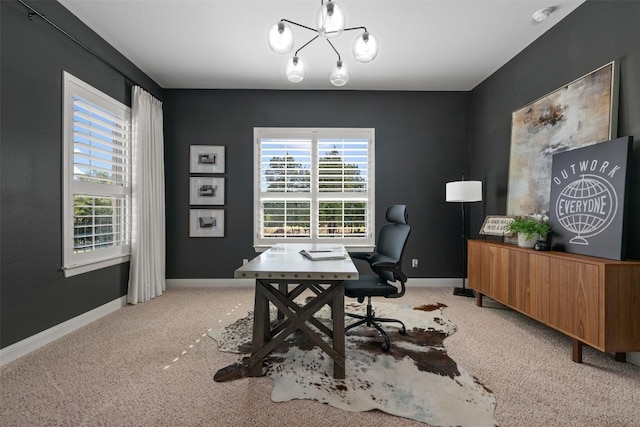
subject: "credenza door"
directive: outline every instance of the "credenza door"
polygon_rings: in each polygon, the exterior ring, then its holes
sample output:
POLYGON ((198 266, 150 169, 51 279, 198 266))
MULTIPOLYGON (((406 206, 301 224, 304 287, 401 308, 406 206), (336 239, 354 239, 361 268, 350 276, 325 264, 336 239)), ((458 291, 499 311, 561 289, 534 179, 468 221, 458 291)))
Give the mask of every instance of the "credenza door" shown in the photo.
POLYGON ((591 264, 558 259, 550 259, 550 315, 549 324, 596 346, 600 346, 599 337, 599 311, 600 306, 599 295, 599 266, 591 264))
POLYGON ((550 266, 549 257, 520 251, 514 254, 515 258, 516 274, 516 286, 515 290, 516 298, 514 305, 525 313, 535 319, 545 323, 549 323, 549 287, 550 283, 549 264, 550 266))
POLYGON ((468 271, 469 287, 474 289, 484 294, 489 294, 490 290, 491 276, 491 253, 489 247, 478 245, 471 241, 469 241, 468 248, 468 271))

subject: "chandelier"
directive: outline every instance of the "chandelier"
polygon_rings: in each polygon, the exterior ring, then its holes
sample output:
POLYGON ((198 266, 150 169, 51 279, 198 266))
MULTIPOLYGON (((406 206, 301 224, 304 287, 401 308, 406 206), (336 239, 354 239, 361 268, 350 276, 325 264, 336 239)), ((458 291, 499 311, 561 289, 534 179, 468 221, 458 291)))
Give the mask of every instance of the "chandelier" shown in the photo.
POLYGON ((344 31, 363 30, 353 43, 353 55, 358 62, 365 63, 371 62, 378 55, 378 42, 376 37, 368 32, 366 27, 359 27, 345 28, 346 18, 344 11, 341 6, 330 0, 325 2, 321 0, 321 7, 316 14, 315 29, 286 19, 282 19, 271 26, 268 31, 267 38, 269 46, 276 54, 287 54, 293 49, 295 41, 291 24, 316 33, 316 35, 295 51, 294 55, 286 61, 284 71, 288 80, 295 83, 302 81, 306 74, 306 66, 298 54, 301 50, 320 37, 325 39, 336 54, 338 58, 329 75, 330 82, 336 86, 343 86, 348 82, 349 78, 348 70, 339 53, 330 40, 339 37, 344 31))

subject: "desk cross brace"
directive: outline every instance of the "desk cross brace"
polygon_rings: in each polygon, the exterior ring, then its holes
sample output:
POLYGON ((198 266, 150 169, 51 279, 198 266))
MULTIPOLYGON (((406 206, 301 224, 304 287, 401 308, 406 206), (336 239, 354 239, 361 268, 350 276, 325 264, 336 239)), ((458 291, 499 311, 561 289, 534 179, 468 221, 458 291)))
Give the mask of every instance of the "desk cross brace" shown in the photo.
POLYGON ((344 290, 340 283, 329 282, 327 290, 315 282, 304 282, 300 284, 290 292, 287 291, 287 282, 274 282, 279 285, 277 289, 271 285, 271 281, 256 280, 256 286, 254 322, 255 323, 252 347, 252 355, 244 362, 250 376, 262 376, 262 360, 298 328, 308 336, 326 353, 334 360, 334 378, 344 378, 345 372, 345 358, 344 339, 340 339, 339 334, 344 334, 344 290), (332 311, 332 330, 312 316, 325 304, 329 304, 332 311), (269 310, 269 302, 273 303, 278 308, 279 318, 285 319, 271 330, 269 310), (306 289, 312 290, 317 296, 307 304, 300 306, 293 299, 301 294, 306 289), (308 321, 333 340, 333 348, 305 323, 308 321))
MULTIPOLYGON (((297 317, 296 313, 304 308, 293 302, 293 300, 303 291, 308 287, 305 285, 298 285, 292 292, 287 294, 286 285, 284 290, 280 286, 280 294, 274 292, 273 295, 279 302, 272 301, 278 309, 278 314, 277 316, 280 321, 271 331, 271 337, 276 335, 291 323, 291 319, 285 319, 285 313, 289 313, 288 317, 293 318, 297 317), (283 293, 289 297, 287 298, 284 297, 283 293)), ((318 319, 313 316, 307 319, 307 320, 317 328, 331 338, 333 338, 333 331, 318 319)), ((324 293, 324 289, 319 292, 314 288, 314 285, 309 285, 309 288, 318 296, 324 293)), ((308 335, 314 334, 311 330, 308 335)))

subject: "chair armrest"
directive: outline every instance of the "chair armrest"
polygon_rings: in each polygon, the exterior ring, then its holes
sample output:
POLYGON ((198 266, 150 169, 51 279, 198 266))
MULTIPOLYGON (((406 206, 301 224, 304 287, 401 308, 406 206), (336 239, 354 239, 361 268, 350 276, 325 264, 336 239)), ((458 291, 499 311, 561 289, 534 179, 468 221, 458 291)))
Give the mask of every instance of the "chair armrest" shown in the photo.
POLYGON ((400 265, 394 262, 389 262, 382 260, 372 263, 371 266, 372 268, 377 270, 388 271, 390 272, 402 283, 403 287, 408 278, 401 270, 400 265))
POLYGON ((383 261, 376 261, 372 263, 371 262, 371 267, 379 268, 379 269, 387 271, 399 270, 399 268, 398 264, 394 262, 390 262, 382 260, 383 261))
POLYGON ((383 263, 396 265, 398 264, 398 260, 384 255, 379 254, 375 254, 375 257, 372 256, 373 260, 371 263, 372 266, 377 265, 383 263))
POLYGON ((402 297, 406 291, 405 284, 409 278, 401 271, 399 263, 394 263, 382 261, 378 261, 371 264, 372 269, 378 274, 382 271, 390 272, 394 276, 394 283, 396 280, 400 282, 400 290, 395 294, 388 295, 387 298, 395 298, 402 297))

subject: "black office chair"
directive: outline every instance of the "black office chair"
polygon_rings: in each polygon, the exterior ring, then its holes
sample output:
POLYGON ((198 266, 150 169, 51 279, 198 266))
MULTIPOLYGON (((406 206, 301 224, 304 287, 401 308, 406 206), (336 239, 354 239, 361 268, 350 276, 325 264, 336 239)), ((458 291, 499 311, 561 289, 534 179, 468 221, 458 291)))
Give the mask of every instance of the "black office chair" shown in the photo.
POLYGON ((402 257, 411 228, 407 223, 408 217, 405 205, 395 205, 388 208, 386 214, 386 219, 388 223, 382 226, 379 232, 375 251, 371 253, 350 253, 352 258, 366 260, 376 275, 360 275, 359 280, 352 281, 348 280, 344 282, 345 296, 356 298, 362 303, 366 296, 367 300, 366 315, 344 313, 346 315, 359 320, 347 326, 344 331, 349 330, 363 324, 378 330, 384 341, 382 345, 383 351, 388 351, 390 347, 390 341, 388 336, 378 323, 392 322, 401 324, 399 332, 403 336, 406 332, 406 327, 402 321, 394 319, 376 317, 371 302, 371 297, 397 298, 404 295, 407 277, 401 270, 402 257), (399 287, 391 284, 397 281, 400 283, 399 287))

